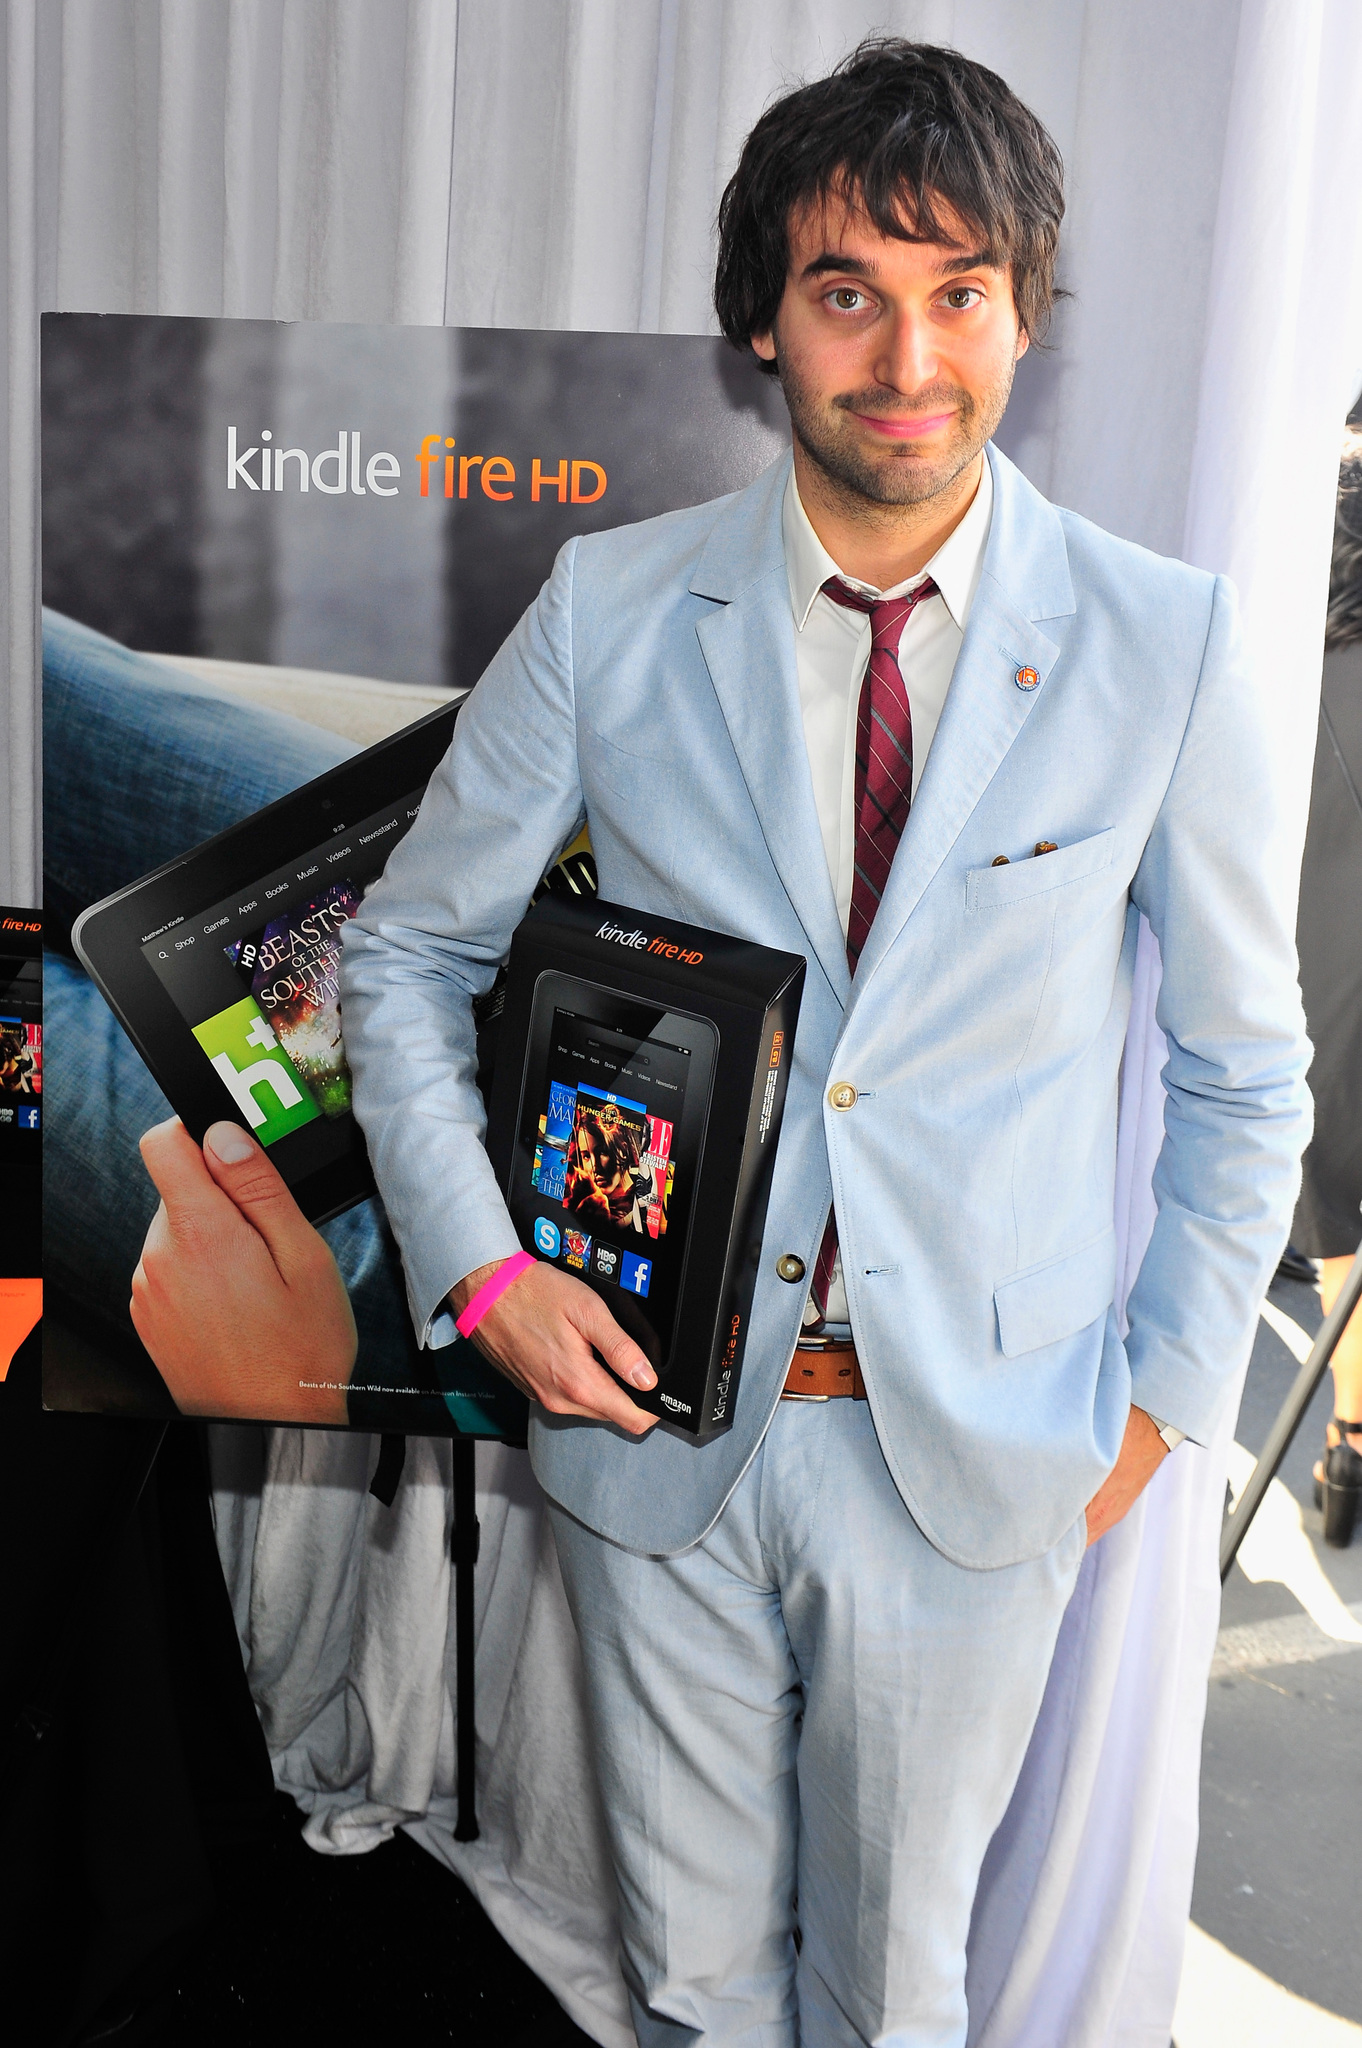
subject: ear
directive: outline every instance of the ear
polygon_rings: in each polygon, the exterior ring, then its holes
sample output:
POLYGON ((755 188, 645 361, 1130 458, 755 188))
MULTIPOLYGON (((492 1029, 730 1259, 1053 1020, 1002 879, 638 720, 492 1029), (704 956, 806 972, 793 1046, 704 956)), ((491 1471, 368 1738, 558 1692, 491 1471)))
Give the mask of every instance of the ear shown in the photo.
POLYGON ((1014 362, 1019 361, 1029 348, 1030 342, 1029 335, 1024 327, 1019 327, 1016 347, 1014 357, 1014 362))
POLYGON ((763 361, 775 362, 777 351, 773 328, 750 337, 753 350, 763 361))

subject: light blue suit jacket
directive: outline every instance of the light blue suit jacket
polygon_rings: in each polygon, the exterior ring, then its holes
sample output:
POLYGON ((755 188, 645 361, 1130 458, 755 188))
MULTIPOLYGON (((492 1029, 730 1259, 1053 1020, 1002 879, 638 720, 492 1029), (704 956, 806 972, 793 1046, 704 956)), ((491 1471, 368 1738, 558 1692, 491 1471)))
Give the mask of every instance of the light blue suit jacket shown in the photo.
POLYGON ((702 1450, 658 1431, 637 1442, 604 1425, 538 1416, 531 1427, 533 1466, 549 1494, 584 1523, 630 1548, 660 1554, 689 1546, 713 1523, 769 1423, 795 1340, 805 1290, 777 1277, 777 1256, 794 1250, 810 1268, 834 1196, 855 1335, 882 1449, 901 1495, 930 1541, 959 1563, 986 1568, 1040 1554, 1067 1531, 1116 1458, 1130 1400, 1203 1440, 1243 1356, 1291 1215, 1310 1115, 1292 933, 1298 850, 1281 815, 1264 709, 1241 664, 1233 589, 1052 507, 992 448, 995 500, 983 571, 939 728, 853 985, 823 849, 803 736, 780 512, 789 459, 731 498, 573 542, 470 698, 416 823, 345 935, 344 1005, 358 1113, 404 1257, 416 1325, 439 1336, 444 1295, 469 1270, 518 1246, 483 1150, 470 998, 488 987, 541 872, 586 820, 607 899, 805 954, 809 968, 734 1426, 702 1450), (1124 1343, 1113 1310, 1117 1091, 1140 910, 1163 949, 1159 1020, 1168 1040, 1166 1135, 1157 1168, 1158 1223, 1131 1297, 1124 1343), (829 1084, 848 1079, 860 1092, 850 1112, 828 1105, 829 1084))

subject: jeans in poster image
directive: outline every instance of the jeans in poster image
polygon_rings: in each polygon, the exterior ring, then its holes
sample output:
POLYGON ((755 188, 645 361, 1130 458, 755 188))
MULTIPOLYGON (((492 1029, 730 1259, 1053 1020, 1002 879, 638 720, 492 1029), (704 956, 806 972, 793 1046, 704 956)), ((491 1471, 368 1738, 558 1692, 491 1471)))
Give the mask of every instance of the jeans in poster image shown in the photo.
MULTIPOLYGON (((49 610, 44 613, 44 884, 50 909, 69 916, 359 752, 353 743, 286 715, 238 702, 49 610)), ((48 947, 45 978, 46 1038, 61 1049, 45 1078, 50 1113, 45 1134, 45 1277, 96 1323, 125 1338, 129 1282, 158 1199, 137 1152, 141 1132, 170 1115, 170 1107, 95 987, 69 953, 48 947)), ((321 1227, 351 1295, 366 1380, 404 1386, 463 1366, 468 1346, 421 1354, 411 1329, 400 1262, 381 1204, 373 1198, 321 1227)), ((411 1430, 477 1426, 477 1404, 454 1391, 405 1397, 411 1430)), ((364 1397, 351 1397, 351 1421, 365 1427, 364 1397)), ((390 1403, 368 1426, 393 1428, 390 1403)))

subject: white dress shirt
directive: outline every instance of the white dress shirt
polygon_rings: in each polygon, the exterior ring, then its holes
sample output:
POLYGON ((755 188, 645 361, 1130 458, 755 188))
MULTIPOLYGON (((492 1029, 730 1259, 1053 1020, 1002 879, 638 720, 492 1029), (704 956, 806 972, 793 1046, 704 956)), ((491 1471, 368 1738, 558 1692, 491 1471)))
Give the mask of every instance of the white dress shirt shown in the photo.
MULTIPOLYGON (((844 933, 848 926, 854 869, 855 831, 855 749, 860 693, 871 647, 870 617, 835 603, 821 591, 828 577, 839 576, 852 588, 876 599, 905 595, 930 575, 939 594, 923 600, 907 618, 899 644, 899 662, 912 713, 913 789, 916 793, 953 673, 978 581, 991 521, 993 485, 986 459, 976 494, 962 519, 921 572, 884 592, 842 572, 821 543, 805 511, 791 470, 782 513, 784 548, 796 630, 797 671, 804 731, 823 844, 844 933)), ((829 1287, 826 1314, 830 1324, 850 1323, 839 1255, 829 1287)))
POLYGON ((978 583, 991 520, 993 487, 987 460, 974 499, 958 525, 919 573, 884 592, 844 573, 827 553, 804 511, 791 470, 783 507, 783 539, 796 630, 797 671, 806 744, 825 852, 844 932, 848 926, 854 868, 855 828, 855 748, 860 692, 870 653, 871 629, 868 615, 842 607, 821 592, 832 575, 873 599, 905 595, 930 575, 939 594, 922 601, 909 616, 900 639, 899 662, 911 709, 913 748, 913 793, 917 790, 944 703, 978 583))

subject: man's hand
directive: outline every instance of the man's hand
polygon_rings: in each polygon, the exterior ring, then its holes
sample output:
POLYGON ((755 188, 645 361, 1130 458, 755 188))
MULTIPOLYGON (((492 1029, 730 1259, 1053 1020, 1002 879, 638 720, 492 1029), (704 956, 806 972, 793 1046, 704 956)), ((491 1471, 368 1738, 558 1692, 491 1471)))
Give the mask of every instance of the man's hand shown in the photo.
POLYGON ((1151 1417, 1143 1409, 1131 1406, 1122 1446, 1116 1464, 1086 1509, 1088 1547, 1123 1519, 1169 1451, 1151 1417))
POLYGON ((212 1125, 200 1151, 177 1118, 147 1131, 141 1141, 142 1159, 162 1198, 132 1281, 130 1310, 134 1325, 182 1413, 290 1422, 347 1423, 346 1390, 357 1353, 357 1335, 347 1292, 328 1247, 301 1212, 278 1172, 252 1138, 234 1123, 212 1125))
MULTIPOLYGON (((611 1376, 611 1372, 643 1391, 656 1385, 656 1376, 638 1345, 620 1328, 599 1296, 583 1283, 541 1262, 520 1275, 500 1296, 475 1327, 470 1341, 530 1398, 551 1413, 608 1421, 639 1437, 654 1426, 658 1418, 637 1406, 611 1376), (593 1356, 594 1348, 612 1369, 609 1374, 593 1356)), ((449 1296, 456 1318, 503 1261, 497 1261, 470 1272, 449 1296)))

